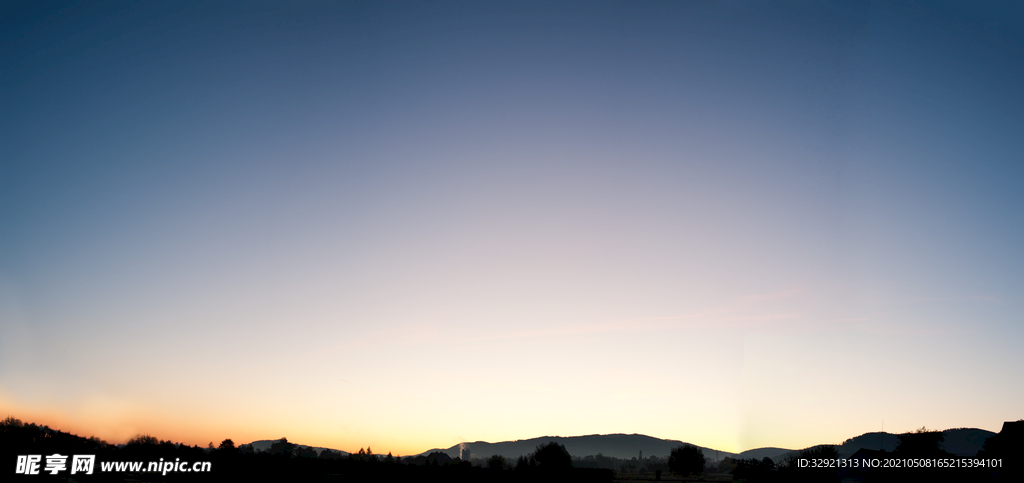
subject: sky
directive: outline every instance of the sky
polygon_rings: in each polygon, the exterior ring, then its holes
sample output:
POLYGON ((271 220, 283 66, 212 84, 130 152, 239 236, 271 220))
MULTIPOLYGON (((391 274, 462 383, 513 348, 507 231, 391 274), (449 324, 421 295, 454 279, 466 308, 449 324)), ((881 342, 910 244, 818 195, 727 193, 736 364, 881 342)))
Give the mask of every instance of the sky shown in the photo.
POLYGON ((1024 12, 1019 4, 952 2, 172 2, 5 2, 0 9, 0 414, 118 443, 138 434, 199 445, 281 438, 307 445, 408 455, 461 442, 638 432, 726 451, 836 443, 865 432, 974 427, 995 431, 1024 412, 1024 89, 1024 12))

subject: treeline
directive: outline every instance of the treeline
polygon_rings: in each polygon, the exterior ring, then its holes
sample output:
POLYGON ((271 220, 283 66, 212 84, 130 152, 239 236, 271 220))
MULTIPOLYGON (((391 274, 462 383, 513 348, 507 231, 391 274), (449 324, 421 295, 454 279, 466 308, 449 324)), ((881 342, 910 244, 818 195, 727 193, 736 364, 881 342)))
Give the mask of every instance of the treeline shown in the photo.
MULTIPOLYGON (((615 471, 616 473, 641 474, 652 473, 657 470, 668 471, 667 458, 652 456, 641 459, 636 457, 628 458, 620 458, 604 455, 600 453, 596 455, 589 455, 584 457, 572 456, 571 461, 572 466, 578 468, 603 469, 615 471)), ((475 457, 469 460, 474 466, 481 466, 496 469, 513 469, 530 466, 529 455, 516 458, 509 458, 499 455, 493 455, 485 458, 479 458, 475 457)), ((436 457, 449 458, 447 454, 438 452, 431 455, 436 457)), ((424 455, 416 458, 426 458, 424 455)))
POLYGON ((0 452, 9 475, 19 455, 96 455, 94 475, 71 474, 66 470, 54 476, 45 472, 41 464, 37 475, 14 475, 16 479, 65 479, 72 477, 77 481, 217 481, 250 479, 254 481, 361 481, 376 482, 397 481, 496 482, 545 481, 611 482, 615 476, 612 470, 574 467, 570 456, 562 445, 543 445, 522 460, 522 464, 494 466, 478 465, 440 453, 423 456, 400 458, 389 455, 375 455, 369 448, 348 455, 328 450, 318 451, 288 442, 286 438, 274 442, 267 451, 257 451, 250 445, 236 445, 228 438, 215 447, 212 443, 205 448, 166 441, 147 435, 136 436, 123 445, 113 445, 94 437, 86 438, 8 417, 0 423, 0 452), (207 473, 161 473, 127 471, 108 473, 100 472, 100 463, 113 461, 168 462, 210 462, 211 471, 207 473))

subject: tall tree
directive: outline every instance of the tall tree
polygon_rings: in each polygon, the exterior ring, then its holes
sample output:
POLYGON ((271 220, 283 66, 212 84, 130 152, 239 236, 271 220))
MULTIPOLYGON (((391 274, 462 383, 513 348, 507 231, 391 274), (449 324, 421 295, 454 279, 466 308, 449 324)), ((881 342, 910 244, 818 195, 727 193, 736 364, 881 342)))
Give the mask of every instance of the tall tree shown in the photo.
POLYGON ((683 476, 694 474, 700 475, 704 470, 706 460, 701 449, 691 445, 684 445, 671 450, 668 463, 670 470, 683 476))
POLYGON ((538 446, 533 456, 536 461, 539 468, 543 470, 564 470, 572 468, 572 458, 570 454, 563 445, 552 441, 548 443, 538 446))

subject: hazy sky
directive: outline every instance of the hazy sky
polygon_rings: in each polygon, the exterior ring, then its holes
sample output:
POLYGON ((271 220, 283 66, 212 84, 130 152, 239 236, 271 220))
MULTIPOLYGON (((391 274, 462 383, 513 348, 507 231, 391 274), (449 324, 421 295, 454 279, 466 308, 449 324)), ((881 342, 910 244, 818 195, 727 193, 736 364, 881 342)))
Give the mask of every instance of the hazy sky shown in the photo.
POLYGON ((764 446, 805 447, 882 429, 977 427, 993 430, 1024 415, 1024 23, 1021 4, 678 2, 219 2, 67 3, 29 1, 0 6, 0 413, 119 443, 138 433, 195 444, 280 438, 311 445, 410 454, 467 441, 639 432, 734 452, 764 446))

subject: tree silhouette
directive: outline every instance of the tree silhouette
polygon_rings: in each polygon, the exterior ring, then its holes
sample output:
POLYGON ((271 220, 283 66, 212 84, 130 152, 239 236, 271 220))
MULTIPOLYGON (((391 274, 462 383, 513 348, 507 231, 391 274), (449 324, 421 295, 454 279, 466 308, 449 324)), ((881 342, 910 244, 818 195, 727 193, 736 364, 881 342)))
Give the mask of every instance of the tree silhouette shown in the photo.
POLYGON ((143 435, 138 435, 128 440, 127 445, 156 445, 161 442, 155 437, 148 434, 143 435))
POLYGON ((519 471, 523 471, 528 469, 532 466, 534 466, 535 461, 532 460, 532 458, 527 458, 526 456, 520 455, 517 459, 515 469, 519 471))
POLYGON ((540 469, 557 471, 571 469, 572 467, 572 458, 570 454, 563 445, 557 443, 553 441, 539 446, 538 446, 532 456, 540 469))
POLYGON ((687 476, 693 474, 699 475, 703 472, 706 460, 701 449, 691 445, 684 445, 671 450, 668 463, 669 469, 674 472, 683 476, 687 476))
POLYGON ((294 451, 295 445, 287 441, 287 438, 282 437, 279 441, 274 442, 271 446, 269 450, 270 454, 276 455, 291 456, 294 451))
POLYGON ((735 462, 735 467, 732 472, 734 479, 741 479, 749 481, 763 481, 768 480, 771 473, 776 467, 774 461, 770 458, 766 456, 762 460, 750 459, 741 459, 735 462))
POLYGON ((821 445, 803 450, 800 454, 799 458, 806 459, 835 459, 839 457, 838 450, 832 445, 821 445))
POLYGON ((893 453, 897 454, 916 457, 939 457, 944 455, 942 444, 944 440, 943 432, 927 430, 924 426, 913 432, 898 435, 898 443, 893 453))
POLYGON ((486 464, 487 467, 492 470, 500 470, 504 469, 506 460, 503 456, 496 454, 488 458, 486 464))

